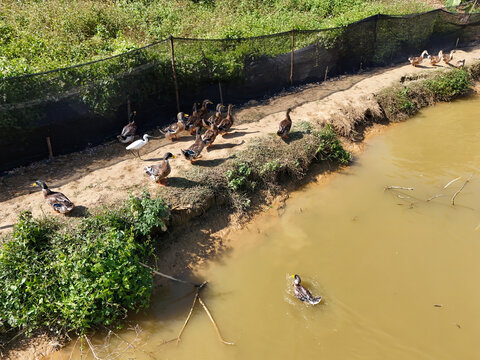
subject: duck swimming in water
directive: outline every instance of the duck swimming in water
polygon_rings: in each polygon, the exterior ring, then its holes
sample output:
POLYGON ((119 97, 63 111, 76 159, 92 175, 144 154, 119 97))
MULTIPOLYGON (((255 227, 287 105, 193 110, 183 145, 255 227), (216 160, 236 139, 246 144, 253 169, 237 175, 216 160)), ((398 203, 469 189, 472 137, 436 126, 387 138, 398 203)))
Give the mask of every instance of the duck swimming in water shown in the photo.
POLYGON ((315 305, 321 302, 322 297, 316 297, 312 296, 312 295, 309 290, 308 290, 301 285, 300 286, 301 280, 301 279, 299 275, 296 274, 291 276, 294 278, 293 287, 295 296, 300 300, 304 302, 306 302, 312 305, 315 305))

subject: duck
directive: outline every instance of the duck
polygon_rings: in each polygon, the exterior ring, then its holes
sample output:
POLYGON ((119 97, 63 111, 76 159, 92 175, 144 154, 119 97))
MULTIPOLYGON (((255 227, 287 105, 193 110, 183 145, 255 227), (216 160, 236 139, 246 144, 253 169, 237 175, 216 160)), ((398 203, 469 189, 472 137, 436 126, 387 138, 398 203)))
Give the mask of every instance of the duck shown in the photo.
POLYGON ((417 67, 423 60, 425 55, 429 55, 427 50, 424 50, 419 57, 409 57, 408 59, 411 64, 415 67, 417 67))
POLYGON ((177 122, 172 124, 165 128, 163 130, 159 129, 160 133, 164 135, 165 135, 166 139, 168 137, 173 143, 173 138, 178 139, 177 135, 186 129, 186 124, 188 116, 188 114, 184 114, 183 112, 179 112, 177 115, 177 122))
POLYGON ((461 59, 463 60, 459 60, 455 63, 455 67, 460 69, 464 67, 465 65, 465 59, 461 59))
POLYGON ((291 108, 287 109, 287 110, 285 119, 280 122, 279 126, 279 130, 277 131, 277 135, 284 139, 287 138, 290 131, 292 125, 292 121, 290 117, 291 108))
POLYGON ((437 56, 433 55, 428 55, 428 58, 432 66, 434 66, 440 62, 443 58, 443 50, 440 50, 437 56))
POLYGON ((226 135, 228 134, 230 129, 234 122, 234 119, 232 115, 232 109, 233 105, 229 104, 228 106, 227 115, 220 123, 218 127, 219 132, 226 135))
POLYGON ((201 152, 205 146, 206 145, 204 141, 202 139, 200 132, 200 127, 196 127, 196 139, 194 143, 187 149, 181 149, 181 151, 185 158, 191 162, 192 163, 196 161, 197 159, 201 157, 201 152))
POLYGON ((211 147, 216 138, 218 134, 218 128, 215 122, 216 121, 211 121, 209 129, 206 123, 204 123, 204 127, 208 128, 206 132, 200 137, 207 146, 207 149, 211 147))
POLYGON ((204 120, 203 122, 203 126, 206 128, 210 127, 212 123, 215 123, 215 125, 219 125, 223 119, 222 114, 222 109, 226 107, 221 103, 218 103, 216 107, 216 111, 215 115, 210 116, 206 122, 204 120))
POLYGON ((322 297, 321 296, 317 297, 312 296, 312 295, 309 290, 308 290, 301 285, 301 279, 299 275, 296 274, 291 276, 294 280, 293 284, 294 292, 295 296, 300 300, 304 302, 306 302, 312 305, 315 305, 321 302, 322 297))
POLYGON ((453 55, 456 51, 454 50, 450 50, 452 51, 448 54, 443 54, 443 61, 448 64, 452 59, 453 61, 453 55))
POLYGON ((147 144, 149 140, 148 139, 153 137, 147 134, 143 134, 143 139, 136 140, 126 147, 126 150, 132 150, 132 151, 135 155, 135 151, 134 153, 133 150, 137 150, 136 157, 137 155, 140 160, 141 158, 139 152, 139 150, 147 144))
POLYGON ((198 115, 201 120, 203 120, 207 119, 208 112, 208 108, 207 108, 209 104, 213 104, 212 100, 206 99, 202 101, 202 106, 198 112, 198 115))
POLYGON ((137 126, 134 119, 136 114, 136 111, 132 111, 134 112, 131 112, 128 119, 129 123, 123 127, 122 131, 120 135, 117 135, 118 140, 122 143, 129 143, 133 141, 137 128, 137 126))
POLYGON ((38 186, 42 188, 42 192, 45 199, 46 203, 52 207, 54 212, 64 214, 69 214, 73 210, 75 206, 63 193, 51 191, 48 187, 46 183, 40 180, 38 180, 33 183, 33 186, 38 186))
POLYGON ((166 152, 163 157, 163 163, 149 166, 144 169, 145 173, 154 181, 160 184, 165 186, 167 181, 167 176, 171 173, 171 168, 168 160, 171 158, 176 158, 176 156, 169 152, 166 152))
POLYGON ((201 121, 201 119, 199 116, 197 106, 198 103, 194 102, 192 110, 192 114, 188 119, 188 120, 185 125, 185 130, 189 131, 192 136, 195 131, 196 127, 200 126, 201 121))

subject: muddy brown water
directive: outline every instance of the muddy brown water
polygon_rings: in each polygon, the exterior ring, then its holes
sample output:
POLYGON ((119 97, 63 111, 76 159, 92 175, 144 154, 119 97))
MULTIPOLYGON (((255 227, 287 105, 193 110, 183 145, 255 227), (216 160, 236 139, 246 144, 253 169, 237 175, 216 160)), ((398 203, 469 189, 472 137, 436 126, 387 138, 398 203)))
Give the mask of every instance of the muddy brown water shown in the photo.
MULTIPOLYGON (((233 250, 200 269, 197 276, 210 282, 202 294, 225 339, 236 344, 232 346, 221 344, 205 312, 197 305, 179 344, 163 342, 177 336, 188 313, 193 297, 190 287, 175 283, 163 287, 156 293, 148 313, 131 320, 142 328, 141 332, 125 329, 118 332, 124 339, 135 342, 137 351, 113 336, 107 342, 103 335, 92 339, 98 358, 153 359, 144 350, 158 359, 297 359, 302 358, 355 359, 479 359, 478 342, 480 331, 480 129, 480 96, 429 108, 407 122, 392 127, 366 142, 366 148, 354 165, 331 177, 328 183, 312 184, 292 194, 281 212, 271 208, 242 230, 230 234, 233 250), (304 305, 292 295, 290 274, 301 274, 304 283, 314 295, 323 295, 323 301, 317 306, 304 305), (473 172, 473 178, 458 195, 452 207, 451 198, 473 172), (383 190, 386 185, 411 187, 415 190, 383 190), (461 178, 444 189, 445 185, 457 177, 461 178), (434 195, 443 195, 427 202, 434 195)), ((74 347, 72 343, 51 359, 68 359, 74 347)), ((81 358, 78 343, 71 358, 81 358)), ((85 348, 84 358, 93 359, 91 351, 85 348)))

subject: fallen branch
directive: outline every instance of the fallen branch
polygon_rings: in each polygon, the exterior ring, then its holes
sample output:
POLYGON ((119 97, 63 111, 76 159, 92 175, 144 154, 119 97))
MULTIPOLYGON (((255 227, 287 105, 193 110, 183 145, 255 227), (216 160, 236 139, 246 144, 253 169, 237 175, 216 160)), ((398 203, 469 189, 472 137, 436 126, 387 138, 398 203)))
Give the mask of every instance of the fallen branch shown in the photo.
POLYGON ((211 314, 205 304, 202 300, 200 296, 198 296, 198 300, 206 312, 210 319, 214 327, 221 342, 222 342, 227 345, 234 345, 234 343, 228 342, 223 339, 220 333, 219 329, 214 320, 211 314))
POLYGON ((95 351, 93 346, 90 341, 86 335, 84 335, 84 337, 91 350, 93 355, 96 360, 103 360, 103 359, 98 357, 95 351))
POLYGON ((414 190, 414 188, 409 187, 393 186, 385 186, 384 190, 396 189, 409 190, 414 190))
POLYGON ((129 345, 127 348, 126 348, 121 352, 125 352, 127 351, 129 347, 133 347, 133 349, 142 351, 144 353, 149 356, 153 359, 156 360, 157 358, 151 354, 151 353, 144 350, 136 347, 134 344, 129 342, 119 335, 113 331, 104 326, 106 330, 107 330, 117 337, 119 339, 129 345))
POLYGON ((141 265, 149 269, 155 274, 171 280, 187 284, 189 284, 193 285, 197 287, 199 287, 203 284, 195 284, 188 281, 182 280, 171 276, 160 272, 147 265, 140 262, 140 266, 141 265))
POLYGON ((198 299, 200 290, 207 284, 207 281, 204 281, 198 288, 195 294, 193 302, 188 315, 177 337, 177 346, 181 338, 181 336, 183 332, 186 327, 191 316, 197 300, 198 299))
POLYGON ((461 179, 461 177, 457 177, 457 178, 452 180, 448 183, 445 185, 443 189, 445 189, 450 185, 456 181, 460 179, 461 179))
POLYGON ((444 196, 443 194, 439 194, 435 195, 427 199, 426 202, 428 202, 436 198, 444 196))
POLYGON ((69 357, 69 360, 71 360, 73 355, 73 353, 79 338, 77 337, 76 341, 75 342, 69 357))
POLYGON ((455 199, 457 195, 461 192, 466 185, 471 179, 473 177, 473 173, 472 173, 469 178, 465 181, 461 188, 453 195, 451 202, 452 205, 455 205, 455 199))

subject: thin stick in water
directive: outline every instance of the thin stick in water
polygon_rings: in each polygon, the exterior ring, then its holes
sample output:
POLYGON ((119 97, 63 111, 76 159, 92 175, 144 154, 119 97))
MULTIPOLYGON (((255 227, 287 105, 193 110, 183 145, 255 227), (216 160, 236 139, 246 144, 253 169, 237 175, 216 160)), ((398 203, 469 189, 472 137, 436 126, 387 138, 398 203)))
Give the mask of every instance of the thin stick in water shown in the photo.
POLYGON ((149 269, 155 274, 169 279, 175 281, 187 284, 190 284, 198 287, 202 285, 203 284, 194 284, 190 282, 176 278, 166 274, 160 272, 154 269, 147 265, 140 262, 140 266, 141 265, 149 269))
POLYGON ((104 328, 113 334, 119 339, 128 344, 129 346, 122 351, 125 352, 128 350, 128 347, 132 347, 136 350, 139 350, 151 357, 151 358, 156 360, 157 358, 151 354, 151 353, 144 350, 136 347, 134 344, 129 342, 125 339, 116 333, 105 326, 104 327, 104 328))
POLYGON ((69 357, 69 360, 71 360, 73 355, 73 353, 74 351, 79 338, 77 337, 76 341, 75 342, 69 357))
POLYGON ((455 205, 455 199, 457 195, 461 192, 466 185, 471 179, 473 177, 473 173, 472 173, 469 178, 465 181, 461 188, 453 195, 451 202, 452 205, 455 205))
POLYGON ((222 342, 227 345, 234 345, 234 343, 225 341, 222 337, 218 327, 215 322, 210 312, 203 301, 202 300, 200 296, 198 296, 198 300, 206 312, 212 323, 214 327, 221 342, 222 342))
POLYGON ((461 179, 461 177, 457 177, 457 178, 452 180, 445 185, 443 189, 445 189, 450 185, 456 181, 460 179, 461 179))
POLYGON ((199 286, 195 294, 193 302, 188 315, 177 337, 177 346, 181 339, 181 335, 183 334, 184 329, 185 329, 192 314, 199 295, 200 290, 207 284, 207 281, 206 281, 199 286))
POLYGON ((413 190, 415 189, 410 187, 394 186, 385 186, 384 190, 396 189, 409 190, 413 190))
POLYGON ((95 351, 93 346, 90 341, 86 335, 84 335, 84 337, 91 350, 93 355, 95 359, 99 360, 103 360, 103 359, 98 357, 95 351))
POLYGON ((436 198, 444 196, 443 194, 439 194, 435 195, 427 199, 426 202, 428 202, 436 198))

